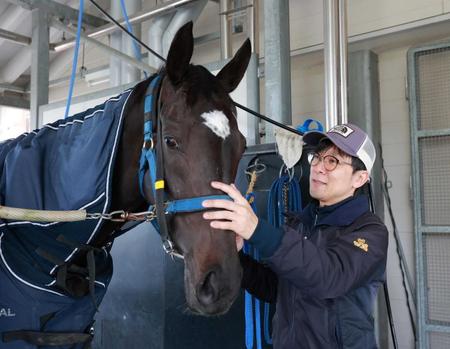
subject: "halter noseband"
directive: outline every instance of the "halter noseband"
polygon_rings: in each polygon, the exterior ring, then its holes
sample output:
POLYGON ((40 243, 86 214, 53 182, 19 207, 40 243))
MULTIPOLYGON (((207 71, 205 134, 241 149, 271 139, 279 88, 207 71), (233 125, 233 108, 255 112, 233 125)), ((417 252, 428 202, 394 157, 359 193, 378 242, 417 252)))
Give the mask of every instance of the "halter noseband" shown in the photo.
POLYGON ((213 195, 188 198, 170 201, 165 202, 164 160, 163 162, 161 118, 158 118, 158 101, 164 74, 163 70, 158 75, 154 76, 147 89, 144 104, 144 142, 140 158, 139 177, 139 185, 141 193, 145 199, 144 190, 144 179, 145 173, 148 169, 155 204, 149 206, 149 211, 156 210, 157 222, 154 226, 161 236, 164 251, 172 256, 183 257, 180 253, 176 251, 175 246, 169 235, 166 219, 166 214, 186 213, 206 210, 202 205, 203 200, 214 199, 219 199, 232 200, 228 195, 213 195), (157 139, 156 150, 154 146, 153 135, 157 132, 157 139))

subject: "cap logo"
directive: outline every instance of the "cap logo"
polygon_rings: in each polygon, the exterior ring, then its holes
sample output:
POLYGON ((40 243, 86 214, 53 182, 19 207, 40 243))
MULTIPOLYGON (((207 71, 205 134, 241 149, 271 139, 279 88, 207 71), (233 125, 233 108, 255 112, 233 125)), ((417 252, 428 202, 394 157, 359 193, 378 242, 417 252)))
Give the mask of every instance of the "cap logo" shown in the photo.
POLYGON ((337 125, 328 131, 329 133, 332 132, 337 133, 346 138, 352 133, 354 132, 354 130, 348 126, 344 125, 337 125))

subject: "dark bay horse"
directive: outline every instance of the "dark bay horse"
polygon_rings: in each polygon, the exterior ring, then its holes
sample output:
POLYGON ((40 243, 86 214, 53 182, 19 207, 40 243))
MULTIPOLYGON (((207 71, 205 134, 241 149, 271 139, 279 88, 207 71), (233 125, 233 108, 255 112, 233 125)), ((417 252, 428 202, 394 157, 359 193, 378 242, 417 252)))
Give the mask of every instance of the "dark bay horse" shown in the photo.
MULTIPOLYGON (((90 221, 92 232, 82 239, 87 228, 80 223, 40 224, 0 221, 0 330, 2 337, 0 348, 29 348, 42 347, 77 348, 90 340, 87 330, 111 278, 112 264, 109 253, 113 239, 124 223, 103 219, 90 221), (68 253, 59 256, 57 246, 66 246, 68 253), (40 246, 48 239, 50 246, 40 246), (32 231, 24 232, 25 226, 32 231)), ((179 30, 172 43, 165 65, 158 76, 160 80, 151 99, 158 122, 150 143, 157 148, 156 158, 160 159, 165 179, 164 190, 167 201, 221 194, 213 191, 209 183, 215 179, 229 183, 234 181, 238 164, 245 147, 245 139, 238 130, 235 106, 228 94, 237 87, 245 72, 250 58, 250 44, 247 40, 228 64, 215 76, 203 67, 190 64, 193 48, 192 23, 188 23, 179 30)), ((104 116, 96 116, 100 108, 89 110, 88 114, 51 124, 22 137, 11 145, 0 149, 0 160, 4 161, 0 174, 0 204, 8 206, 14 193, 6 186, 11 181, 18 187, 29 187, 30 192, 36 192, 33 172, 16 172, 11 159, 46 143, 41 133, 52 132, 52 140, 63 131, 77 139, 80 150, 87 142, 95 145, 94 156, 103 154, 107 143, 112 143, 116 150, 105 162, 107 173, 106 191, 90 202, 70 203, 71 193, 81 194, 90 188, 87 178, 92 168, 104 166, 99 160, 94 163, 83 160, 82 165, 72 169, 70 159, 83 157, 82 152, 73 151, 69 156, 54 150, 52 154, 23 156, 26 165, 35 161, 39 169, 35 176, 42 174, 48 179, 44 188, 39 189, 45 197, 60 198, 69 202, 68 207, 55 207, 39 199, 23 200, 24 208, 76 209, 81 208, 98 209, 100 201, 106 200, 109 211, 142 212, 156 201, 149 168, 145 169, 143 184, 139 185, 140 162, 144 140, 144 111, 147 107, 149 85, 155 80, 154 76, 100 107, 106 111, 124 105, 117 114, 123 116, 114 140, 109 142, 108 134, 112 133, 104 116), (43 164, 61 162, 67 156, 64 175, 49 174, 43 164), (81 129, 96 117, 100 123, 99 128, 103 136, 88 135, 81 129), (56 183, 69 183, 62 188, 56 183), (14 173, 20 176, 21 184, 14 173)), ((218 315, 227 312, 239 293, 242 272, 237 255, 234 235, 224 231, 214 231, 202 217, 201 212, 187 212, 167 215, 168 232, 175 247, 185 259, 185 293, 188 306, 193 312, 205 315, 218 315)))

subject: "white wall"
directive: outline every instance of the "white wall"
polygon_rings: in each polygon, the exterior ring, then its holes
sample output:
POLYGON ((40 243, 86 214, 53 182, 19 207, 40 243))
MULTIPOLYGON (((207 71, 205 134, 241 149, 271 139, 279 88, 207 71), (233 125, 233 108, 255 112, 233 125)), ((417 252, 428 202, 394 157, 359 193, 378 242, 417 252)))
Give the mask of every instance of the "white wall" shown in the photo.
MULTIPOLYGON (((406 99, 406 60, 407 48, 403 47, 379 54, 380 98, 380 107, 382 134, 382 143, 384 163, 388 177, 393 185, 389 191, 392 203, 392 208, 410 272, 414 276, 415 272, 413 214, 412 203, 410 197, 411 154, 408 103, 406 99)), ((414 348, 413 336, 406 306, 406 300, 401 281, 401 276, 395 242, 391 233, 390 235, 387 271, 387 277, 394 319, 400 348, 414 348)), ((387 208, 385 208, 385 221, 390 232, 392 231, 387 208)))

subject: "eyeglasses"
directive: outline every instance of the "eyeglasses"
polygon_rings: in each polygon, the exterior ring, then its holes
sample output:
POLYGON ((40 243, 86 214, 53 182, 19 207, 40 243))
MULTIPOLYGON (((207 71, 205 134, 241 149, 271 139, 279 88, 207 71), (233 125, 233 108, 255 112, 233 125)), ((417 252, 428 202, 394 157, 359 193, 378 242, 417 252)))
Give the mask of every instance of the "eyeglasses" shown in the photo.
POLYGON ((342 161, 335 157, 336 156, 330 155, 322 156, 316 153, 312 153, 308 154, 308 162, 309 162, 311 166, 315 166, 319 164, 320 161, 323 161, 324 166, 325 170, 330 171, 334 171, 339 164, 344 164, 352 166, 352 164, 347 162, 342 161))

